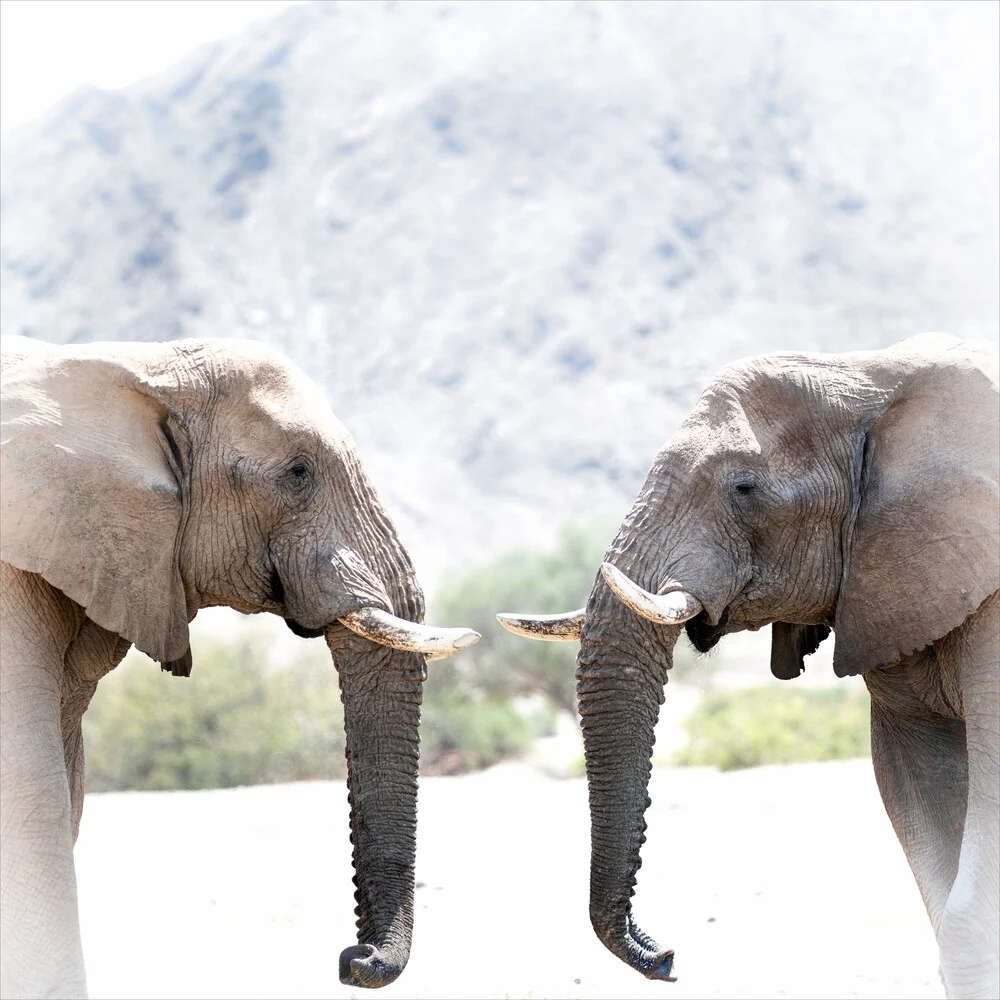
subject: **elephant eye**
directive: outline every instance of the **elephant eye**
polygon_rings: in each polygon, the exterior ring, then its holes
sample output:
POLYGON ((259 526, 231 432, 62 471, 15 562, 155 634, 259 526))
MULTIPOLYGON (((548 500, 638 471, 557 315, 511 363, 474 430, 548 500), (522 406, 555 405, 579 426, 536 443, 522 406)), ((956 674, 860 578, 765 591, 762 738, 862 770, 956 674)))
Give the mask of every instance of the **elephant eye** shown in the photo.
POLYGON ((756 478, 752 473, 744 472, 736 475, 730 480, 729 487, 732 495, 736 500, 744 502, 749 502, 756 493, 758 485, 756 478))
POLYGON ((313 471, 311 463, 306 458, 297 458, 288 466, 285 472, 285 479, 292 487, 300 489, 309 484, 312 480, 313 471))

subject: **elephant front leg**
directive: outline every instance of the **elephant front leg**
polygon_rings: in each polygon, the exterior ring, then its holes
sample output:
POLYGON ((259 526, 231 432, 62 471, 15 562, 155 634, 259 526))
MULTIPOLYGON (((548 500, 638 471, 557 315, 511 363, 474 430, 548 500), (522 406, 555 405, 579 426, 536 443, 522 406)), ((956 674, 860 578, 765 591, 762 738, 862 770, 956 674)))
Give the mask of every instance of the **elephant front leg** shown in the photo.
POLYGON ((898 667, 870 672, 865 678, 871 697, 871 747, 874 772, 884 806, 909 863, 936 934, 958 869, 967 802, 968 775, 967 770, 965 724, 961 719, 942 717, 925 706, 913 692, 898 667))
MULTIPOLYGON (((997 846, 1000 833, 997 812, 997 770, 994 762, 988 775, 982 761, 970 761, 969 804, 957 875, 945 906, 938 933, 941 956, 941 973, 948 996, 989 1000, 1000 996, 1000 917, 997 846)), ((975 743, 970 739, 970 755, 976 756, 975 743)))
POLYGON ((997 601, 995 597, 971 628, 964 644, 961 672, 968 759, 968 803, 957 875, 945 905, 938 936, 941 949, 941 973, 949 997, 1000 998, 1000 802, 1000 707, 1000 680, 998 668, 997 601))
MULTIPOLYGON (((30 763, 7 767, 8 757, 5 750, 2 778, 2 878, 0 882, 2 985, 0 992, 4 997, 87 997, 77 904, 77 890, 74 864, 70 797, 58 718, 58 694, 47 700, 52 711, 51 718, 40 717, 38 691, 34 691, 33 702, 36 712, 30 738, 30 763)), ((25 742, 23 733, 17 733, 5 709, 0 722, 5 732, 5 743, 16 749, 25 742)), ((3 695, 4 707, 13 700, 3 695)))
POLYGON ((40 579, 2 565, 2 647, 0 653, 0 785, 0 994, 5 997, 86 997, 86 985, 79 924, 71 826, 71 807, 60 722, 60 695, 63 655, 80 623, 69 602, 40 579))

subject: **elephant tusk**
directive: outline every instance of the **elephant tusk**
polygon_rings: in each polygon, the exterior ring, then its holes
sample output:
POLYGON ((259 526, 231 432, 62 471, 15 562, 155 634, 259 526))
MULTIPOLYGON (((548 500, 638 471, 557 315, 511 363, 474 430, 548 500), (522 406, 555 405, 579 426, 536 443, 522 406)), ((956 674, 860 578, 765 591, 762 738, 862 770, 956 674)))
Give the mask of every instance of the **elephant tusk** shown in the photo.
POLYGON ((694 617, 704 609, 701 602, 690 593, 682 589, 677 589, 665 594, 653 594, 640 587, 608 561, 601 564, 601 571, 608 585, 627 606, 642 617, 659 624, 679 625, 694 617))
POLYGON ((398 650, 424 653, 431 659, 440 659, 451 655, 479 641, 481 635, 473 630, 461 628, 438 628, 415 623, 397 617, 381 609, 367 607, 341 616, 338 620, 349 629, 374 642, 398 650))
POLYGON ((508 613, 496 614, 497 621, 510 632, 530 638, 546 641, 574 641, 580 639, 585 620, 585 607, 572 612, 547 615, 520 615, 508 613))
POLYGON ((459 650, 454 648, 450 648, 444 651, 424 654, 427 662, 445 659, 449 657, 459 650))

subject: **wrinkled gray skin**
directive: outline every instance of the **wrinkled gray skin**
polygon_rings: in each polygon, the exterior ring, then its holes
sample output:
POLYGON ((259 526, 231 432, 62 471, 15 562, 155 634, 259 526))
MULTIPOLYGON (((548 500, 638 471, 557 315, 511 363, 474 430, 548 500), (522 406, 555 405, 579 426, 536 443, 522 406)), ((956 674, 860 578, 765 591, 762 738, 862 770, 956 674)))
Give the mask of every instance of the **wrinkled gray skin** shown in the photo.
MULTIPOLYGON (((949 996, 998 997, 998 647, 998 408, 995 349, 926 334, 884 351, 851 354, 768 356, 730 365, 715 378, 675 437, 662 449, 606 558, 649 592, 667 591, 675 580, 702 602, 705 611, 684 626, 697 649, 707 651, 726 633, 772 624, 772 671, 791 679, 832 628, 836 632, 834 664, 838 676, 863 674, 872 697, 872 760, 884 804, 917 880, 939 943, 942 976, 949 996)), ((587 605, 577 672, 592 820, 591 920, 601 940, 618 957, 650 978, 670 978, 673 957, 633 923, 631 900, 643 842, 653 733, 680 627, 657 625, 626 608, 599 575, 587 605)), ((849 926, 836 946, 836 962, 850 962, 849 926)))
POLYGON ((339 675, 345 715, 359 942, 341 953, 340 975, 351 986, 381 986, 396 978, 408 959, 412 922, 419 719, 425 656, 379 646, 336 623, 339 616, 367 605, 419 623, 424 603, 411 563, 362 468, 353 444, 317 389, 300 371, 260 345, 215 341, 51 347, 15 337, 4 341, 2 488, 2 873, 2 993, 4 997, 85 997, 73 856, 83 803, 84 771, 81 719, 101 677, 117 665, 132 643, 177 675, 191 671, 187 624, 201 607, 227 605, 245 613, 273 612, 299 634, 325 635, 339 675))

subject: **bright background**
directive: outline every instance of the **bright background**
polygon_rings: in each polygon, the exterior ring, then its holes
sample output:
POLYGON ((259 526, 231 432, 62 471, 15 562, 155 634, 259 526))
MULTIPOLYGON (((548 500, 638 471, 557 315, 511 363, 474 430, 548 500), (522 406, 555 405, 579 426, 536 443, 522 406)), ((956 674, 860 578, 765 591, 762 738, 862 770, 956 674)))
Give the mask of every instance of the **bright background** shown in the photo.
POLYGON ((37 116, 84 84, 115 90, 162 71, 202 44, 230 36, 258 18, 270 16, 291 5, 287 0, 105 0, 0 0, 0 130, 5 133, 37 116))
MULTIPOLYGON (((603 951, 586 921, 588 830, 570 647, 513 640, 492 623, 494 610, 559 611, 582 605, 602 554, 654 455, 720 364, 761 351, 878 348, 930 327, 997 339, 997 3, 430 3, 297 4, 232 0, 0 0, 0 129, 3 135, 3 328, 54 341, 219 335, 268 340, 310 370, 350 429, 413 557, 439 623, 476 626, 485 640, 462 656, 432 665, 425 689, 416 931, 411 966, 384 996, 941 997, 931 929, 863 758, 867 748, 863 682, 833 682, 828 641, 795 684, 778 684, 767 671, 768 632, 728 637, 710 659, 680 647, 657 733, 649 833, 636 901, 642 926, 678 950, 679 984, 646 983, 603 951)), ((341 996, 335 958, 353 935, 340 708, 326 647, 296 639, 277 620, 210 609, 193 624, 194 677, 170 679, 137 654, 103 682, 85 722, 92 788, 77 852, 86 953, 95 997, 341 996)))

